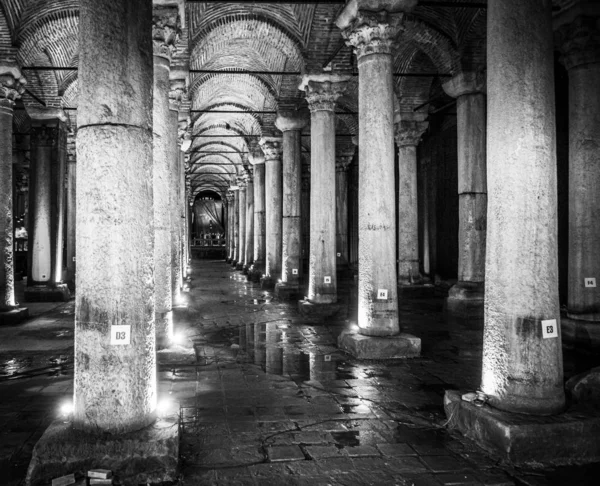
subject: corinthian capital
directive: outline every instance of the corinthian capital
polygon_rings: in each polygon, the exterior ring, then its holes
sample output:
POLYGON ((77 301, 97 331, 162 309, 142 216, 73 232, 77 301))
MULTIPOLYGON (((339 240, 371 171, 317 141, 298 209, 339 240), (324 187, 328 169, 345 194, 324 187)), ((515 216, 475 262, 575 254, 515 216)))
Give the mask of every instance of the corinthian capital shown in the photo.
POLYGON ((170 108, 178 112, 181 104, 187 100, 187 91, 186 86, 185 79, 179 79, 175 80, 171 80, 170 85, 169 98, 170 108))
POLYGON ((347 87, 347 82, 352 78, 348 75, 324 73, 322 74, 305 74, 299 89, 306 92, 306 98, 311 112, 320 111, 334 111, 336 102, 344 93, 347 87))
POLYGON ((175 54, 176 48, 176 44, 179 40, 181 28, 180 18, 176 7, 160 6, 155 6, 153 10, 153 23, 152 34, 154 55, 164 57, 170 59, 175 54))
POLYGON ((260 140, 259 144, 263 152, 266 161, 277 160, 281 160, 282 148, 282 138, 278 137, 265 137, 260 140))
POLYGON ((396 143, 399 147, 410 146, 417 146, 428 127, 429 122, 425 121, 411 120, 403 120, 395 123, 395 139, 396 143))
POLYGON ((20 97, 25 90, 26 81, 16 63, 4 62, 0 64, 0 101, 4 101, 10 103, 12 105, 16 99, 20 97))
POLYGON ((345 40, 347 45, 354 47, 354 51, 358 59, 371 54, 391 54, 394 42, 398 34, 403 29, 404 13, 390 13, 384 10, 379 12, 359 11, 355 19, 346 28, 342 30, 342 35, 345 40))
POLYGON ((568 70, 575 67, 587 64, 600 63, 600 14, 596 11, 594 16, 590 12, 580 11, 570 19, 558 27, 555 33, 555 41, 561 56, 561 61, 568 70))

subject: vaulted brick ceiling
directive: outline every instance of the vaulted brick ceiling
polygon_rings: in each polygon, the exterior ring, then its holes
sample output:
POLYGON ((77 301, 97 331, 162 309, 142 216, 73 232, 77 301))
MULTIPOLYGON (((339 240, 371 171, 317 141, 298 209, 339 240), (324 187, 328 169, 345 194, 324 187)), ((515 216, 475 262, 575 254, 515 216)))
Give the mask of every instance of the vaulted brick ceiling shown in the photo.
MULTIPOLYGON (((341 34, 334 21, 342 6, 341 2, 326 2, 307 4, 287 4, 283 2, 198 2, 189 0, 185 6, 185 21, 173 64, 176 69, 215 71, 226 70, 276 72, 297 72, 319 68, 357 71, 351 48, 345 46, 341 34)), ((297 90, 301 78, 295 75, 194 73, 189 76, 188 98, 190 102, 193 140, 190 169, 194 193, 210 188, 221 192, 237 178, 261 135, 275 133, 275 114, 259 112, 306 108, 303 92, 297 90), (214 112, 200 114, 197 110, 214 112)), ((405 30, 399 37, 394 59, 395 73, 428 73, 453 74, 461 70, 480 70, 485 68, 485 9, 434 6, 428 1, 408 16, 405 30)), ((78 66, 78 0, 0 0, 0 57, 15 57, 22 66, 78 66)), ((29 91, 50 106, 77 107, 77 71, 26 71, 29 91)), ((411 110, 440 93, 441 78, 437 76, 395 78, 400 110, 411 110)), ((339 153, 348 153, 354 149, 349 135, 357 133, 358 117, 354 114, 339 114, 337 128, 339 153)), ((358 81, 353 79, 339 103, 338 112, 356 113, 358 81)), ((305 136, 302 140, 306 162, 309 158, 310 138, 305 136)), ((428 113, 444 102, 443 98, 420 109, 428 113)), ((26 94, 23 101, 26 105, 39 103, 31 96, 26 94)), ((71 126, 75 128, 76 111, 69 111, 71 126)), ((22 113, 16 116, 16 123, 26 124, 22 113)), ((555 5, 562 5, 570 0, 556 0, 555 5)))

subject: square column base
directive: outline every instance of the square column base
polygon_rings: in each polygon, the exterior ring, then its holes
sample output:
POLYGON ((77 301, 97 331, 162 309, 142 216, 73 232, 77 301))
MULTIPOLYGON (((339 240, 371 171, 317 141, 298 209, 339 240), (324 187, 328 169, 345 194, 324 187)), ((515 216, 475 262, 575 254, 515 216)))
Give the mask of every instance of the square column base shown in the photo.
POLYGON ((334 303, 330 304, 321 304, 313 303, 307 300, 300 300, 298 303, 298 309, 301 314, 306 317, 313 318, 322 319, 334 316, 340 311, 341 307, 340 305, 334 303))
POLYGON ((419 357, 421 352, 421 339, 415 336, 405 333, 401 333, 397 335, 385 337, 365 336, 353 331, 345 330, 338 337, 338 347, 359 359, 398 359, 419 357))
POLYGON ((51 286, 39 285, 24 288, 24 295, 25 301, 30 302, 65 302, 69 300, 70 296, 70 292, 68 286, 62 283, 51 286))
POLYGON ((97 468, 112 470, 115 477, 124 485, 151 484, 177 480, 179 445, 179 426, 176 417, 166 419, 159 419, 152 425, 141 430, 122 435, 112 435, 108 434, 95 436, 73 429, 71 421, 57 420, 49 426, 35 446, 25 482, 26 486, 49 484, 51 479, 74 473, 76 477, 84 477, 88 470, 97 468))
POLYGON ((6 311, 0 311, 0 325, 15 325, 21 322, 29 317, 29 312, 27 308, 16 308, 6 311))
POLYGON ((275 285, 275 296, 282 300, 290 300, 297 299, 301 297, 303 293, 301 288, 297 285, 291 285, 284 283, 279 283, 275 285))
POLYGON ((468 438, 475 441, 482 448, 501 455, 515 464, 532 463, 551 463, 557 465, 596 462, 600 460, 600 417, 589 412, 573 409, 554 416, 537 416, 505 412, 486 405, 479 407, 472 403, 462 400, 463 391, 447 390, 444 399, 444 406, 448 421, 448 427, 459 431, 468 438))
POLYGON ((274 290, 276 282, 272 277, 266 276, 264 276, 260 278, 260 286, 262 290, 274 290))

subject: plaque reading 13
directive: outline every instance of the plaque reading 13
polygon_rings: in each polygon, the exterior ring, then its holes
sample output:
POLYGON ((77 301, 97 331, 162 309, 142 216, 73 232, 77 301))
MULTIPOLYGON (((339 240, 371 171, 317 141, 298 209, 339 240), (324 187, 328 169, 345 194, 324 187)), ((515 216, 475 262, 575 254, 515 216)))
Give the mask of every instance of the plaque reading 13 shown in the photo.
POLYGON ((111 345, 130 345, 131 329, 131 325, 112 325, 111 328, 111 345))

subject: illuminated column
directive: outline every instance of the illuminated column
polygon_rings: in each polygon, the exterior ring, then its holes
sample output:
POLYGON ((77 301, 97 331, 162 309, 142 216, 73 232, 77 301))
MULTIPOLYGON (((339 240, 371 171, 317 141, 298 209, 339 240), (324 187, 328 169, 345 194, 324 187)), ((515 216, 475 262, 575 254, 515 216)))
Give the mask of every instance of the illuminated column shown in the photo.
POLYGON ((283 190, 282 217, 282 263, 281 282, 276 285, 276 295, 281 298, 291 298, 299 294, 302 271, 301 264, 302 249, 301 232, 301 132, 308 122, 308 116, 299 116, 295 113, 279 112, 275 123, 276 127, 283 132, 283 168, 282 182, 283 190))
POLYGON ((76 166, 75 135, 69 133, 68 138, 67 170, 66 201, 66 208, 67 212, 66 221, 66 226, 67 230, 66 237, 66 279, 68 287, 73 290, 75 286, 76 270, 76 174, 76 166))
POLYGON ((558 291, 556 143, 551 2, 541 2, 534 0, 502 0, 488 4, 487 77, 488 92, 487 141, 488 210, 483 357, 481 390, 488 396, 490 405, 509 411, 537 414, 559 413, 565 405, 558 291))
POLYGON ((184 88, 181 83, 185 80, 171 80, 170 84, 169 101, 169 114, 170 118, 169 123, 170 127, 168 141, 170 150, 169 161, 169 182, 168 186, 169 194, 169 208, 171 243, 171 286, 172 302, 177 303, 182 288, 181 271, 180 245, 181 241, 180 234, 180 219, 179 202, 180 192, 179 187, 180 173, 181 149, 179 134, 179 111, 181 104, 184 88))
POLYGON ((266 259, 265 275, 261 280, 262 289, 273 289, 281 273, 282 239, 282 183, 281 138, 273 137, 262 138, 260 143, 265 157, 265 185, 266 245, 265 249, 266 259))
POLYGON ((15 101, 24 90, 25 80, 16 64, 12 63, 1 63, 0 68, 0 245, 0 324, 17 323, 28 316, 28 309, 17 307, 14 294, 13 225, 13 168, 12 145, 13 119, 13 109, 15 101))
POLYGON ((593 12, 592 2, 576 2, 572 8, 561 12, 559 18, 554 20, 554 26, 561 25, 556 36, 562 55, 562 61, 568 71, 569 81, 569 221, 568 290, 567 311, 570 318, 597 324, 600 320, 600 223, 600 165, 598 160, 600 149, 600 96, 598 92, 600 84, 600 60, 599 11, 593 12), (579 11, 574 15, 571 11, 579 11))
POLYGON ((336 157, 336 252, 337 259, 336 264, 338 274, 349 273, 348 263, 349 261, 348 246, 348 170, 353 158, 353 153, 342 154, 336 157))
POLYGON ((29 107, 28 112, 31 118, 30 141, 31 145, 30 196, 30 211, 28 263, 28 276, 25 297, 26 301, 66 301, 71 296, 67 286, 63 281, 63 253, 65 214, 65 199, 64 180, 66 168, 67 149, 66 142, 66 116, 61 109, 29 107))
POLYGON ((231 265, 235 267, 239 258, 239 191, 237 187, 229 189, 233 194, 232 219, 232 254, 231 265))
POLYGON ((77 221, 78 271, 77 275, 74 390, 75 398, 74 427, 96 433, 120 434, 142 428, 154 422, 156 403, 156 364, 154 318, 153 262, 154 254, 152 99, 153 74, 152 55, 152 3, 146 0, 119 2, 109 0, 81 0, 80 27, 85 34, 80 37, 79 64, 79 103, 77 141, 78 178, 77 221), (115 325, 127 326, 130 336, 130 345, 111 345, 115 325), (101 61, 110 59, 110 69, 101 61), (126 80, 121 73, 129 73, 126 80))
POLYGON ((246 206, 246 240, 245 245, 244 274, 248 274, 252 263, 254 251, 254 184, 252 174, 252 170, 250 169, 247 174, 246 206))
POLYGON ((352 45, 357 58, 359 75, 359 245, 358 334, 346 332, 339 336, 338 344, 356 356, 363 358, 396 358, 419 355, 420 351, 420 339, 404 334, 399 334, 396 261, 396 228, 394 158, 394 99, 392 69, 392 43, 402 25, 403 14, 394 12, 409 10, 418 2, 398 1, 371 1, 368 6, 379 11, 375 13, 354 8, 355 4, 346 4, 336 22, 348 44, 352 45))
POLYGON ((424 121, 424 114, 398 113, 399 119, 395 125, 395 139, 399 152, 398 210, 397 235, 398 277, 398 285, 405 286, 422 283, 419 267, 418 209, 417 174, 417 146, 428 126, 428 122, 424 121))
POLYGON ((238 234, 238 256, 236 266, 236 270, 243 270, 246 250, 245 246, 246 242, 246 216, 247 210, 246 197, 247 183, 245 178, 243 175, 238 178, 238 188, 239 186, 238 195, 239 200, 238 207, 238 227, 239 225, 238 234))
POLYGON ((301 312, 318 312, 324 316, 338 312, 337 306, 325 307, 337 303, 336 249, 336 208, 335 175, 335 103, 347 87, 348 76, 333 74, 304 75, 300 89, 305 91, 311 115, 311 149, 310 244, 308 285, 307 297, 300 306, 301 312))
POLYGON ((153 152, 154 210, 154 224, 155 236, 154 253, 155 275, 154 281, 155 289, 155 320, 158 349, 169 346, 173 336, 172 308, 173 304, 172 265, 172 234, 171 201, 173 158, 176 150, 176 111, 172 110, 169 102, 170 80, 170 60, 175 49, 174 45, 179 21, 176 8, 155 7, 153 18, 153 35, 154 59, 153 112, 154 148, 153 152))
POLYGON ((228 250, 226 262, 230 264, 233 260, 234 254, 234 230, 233 225, 234 203, 234 192, 228 191, 226 195, 227 205, 227 244, 228 250))
POLYGON ((259 150, 249 157, 249 162, 254 166, 254 236, 253 263, 249 273, 249 279, 254 282, 258 282, 265 272, 266 264, 266 240, 265 185, 265 159, 262 151, 259 150))

